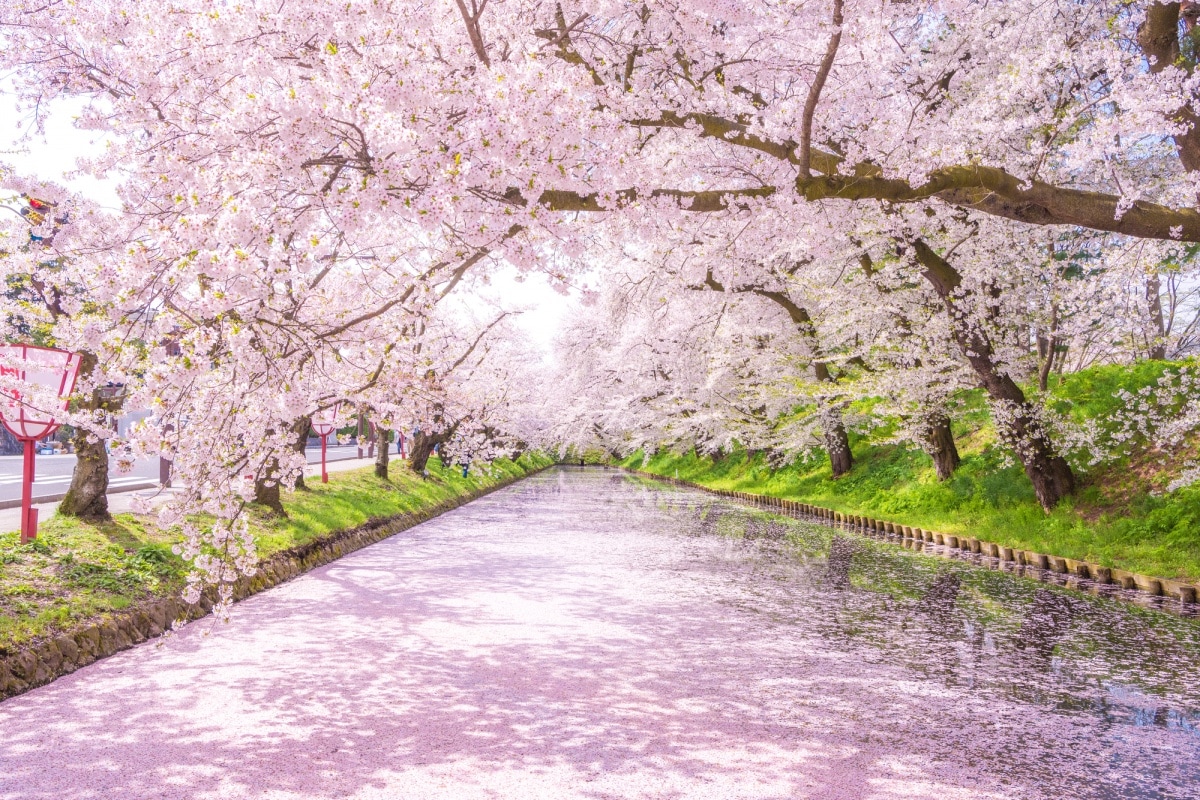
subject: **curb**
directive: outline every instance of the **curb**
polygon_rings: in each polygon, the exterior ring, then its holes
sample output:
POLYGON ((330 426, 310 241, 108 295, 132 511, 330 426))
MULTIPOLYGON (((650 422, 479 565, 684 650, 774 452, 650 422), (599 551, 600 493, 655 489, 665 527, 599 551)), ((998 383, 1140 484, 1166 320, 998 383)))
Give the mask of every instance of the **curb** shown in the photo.
MULTIPOLYGON (((1185 607, 1197 605, 1198 587, 1184 582, 1148 576, 1077 560, 1008 547, 970 537, 935 532, 865 516, 849 514, 818 506, 780 498, 737 491, 714 489, 685 480, 619 467, 624 471, 675 485, 687 487, 757 507, 772 509, 789 516, 808 518, 833 526, 840 525, 866 535, 900 539, 904 546, 923 551, 926 545, 939 546, 947 549, 997 560, 1001 566, 1008 564, 1039 573, 1038 577, 1060 575, 1098 586, 1107 586, 1140 593, 1148 597, 1164 597, 1177 600, 1185 607)), ((1188 613, 1195 613, 1196 609, 1187 609, 1188 613)))
MULTIPOLYGON (((0 657, 0 700, 15 696, 53 681, 82 667, 163 634, 177 620, 193 621, 207 615, 216 603, 216 588, 209 587, 196 605, 188 604, 177 594, 145 600, 100 621, 0 657)), ((420 524, 486 495, 507 487, 547 469, 551 464, 443 502, 427 510, 368 521, 359 526, 333 532, 317 540, 277 553, 258 565, 255 575, 241 578, 232 587, 235 602, 289 581, 323 565, 420 524)))

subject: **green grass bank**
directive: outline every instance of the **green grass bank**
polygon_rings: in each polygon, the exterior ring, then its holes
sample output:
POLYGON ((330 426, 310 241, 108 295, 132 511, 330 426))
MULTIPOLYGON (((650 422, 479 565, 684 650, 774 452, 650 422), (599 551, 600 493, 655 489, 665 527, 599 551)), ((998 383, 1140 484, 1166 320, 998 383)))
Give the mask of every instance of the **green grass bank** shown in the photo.
MULTIPOLYGON (((0 534, 0 655, 101 620, 136 603, 180 592, 188 566, 170 550, 178 537, 172 532, 158 530, 146 519, 123 513, 107 524, 91 524, 58 515, 42 523, 36 540, 22 547, 17 531, 0 534)), ((287 519, 254 512, 252 526, 262 561, 279 552, 316 541, 373 520, 428 511, 446 502, 536 471, 553 462, 543 454, 526 454, 516 461, 498 460, 488 470, 463 477, 459 468, 443 466, 436 458, 429 461, 429 479, 418 476, 399 463, 393 464, 387 481, 376 478, 371 468, 331 473, 328 485, 309 479, 307 489, 283 495, 287 519)))
MULTIPOLYGON (((915 449, 887 442, 887 426, 869 435, 851 435, 855 465, 850 474, 833 481, 827 458, 816 458, 772 470, 763 454, 737 450, 717 458, 664 451, 648 456, 640 450, 617 464, 660 476, 681 478, 710 488, 742 491, 788 499, 945 533, 964 534, 995 543, 1160 577, 1194 582, 1200 578, 1200 484, 1167 493, 1166 486, 1177 474, 1182 461, 1195 455, 1195 446, 1167 455, 1145 445, 1090 471, 1077 469, 1081 489, 1047 515, 1038 504, 1021 466, 1007 463, 981 397, 966 396, 954 429, 963 462, 951 479, 939 483, 929 457, 915 449)), ((1119 388, 1136 389, 1156 379, 1168 364, 1158 362, 1127 367, 1105 366, 1063 377, 1052 388, 1048 402, 1077 419, 1103 419, 1122 402, 1114 395, 1119 388)))

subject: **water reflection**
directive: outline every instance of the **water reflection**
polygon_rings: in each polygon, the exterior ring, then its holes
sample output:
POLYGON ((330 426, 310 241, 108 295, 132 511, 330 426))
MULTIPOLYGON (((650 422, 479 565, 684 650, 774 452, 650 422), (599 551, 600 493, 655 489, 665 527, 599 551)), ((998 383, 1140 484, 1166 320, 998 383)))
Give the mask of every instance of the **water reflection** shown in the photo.
POLYGON ((1078 787, 1062 796, 1137 797, 1193 797, 1200 793, 1200 626, 1197 620, 1127 603, 1104 592, 1088 593, 1071 588, 1061 576, 1021 577, 987 556, 955 560, 932 558, 904 546, 752 509, 704 493, 610 472, 603 480, 633 505, 662 513, 661 535, 680 538, 685 567, 703 581, 738 591, 738 608, 770 615, 772 622, 837 645, 856 658, 904 666, 915 679, 968 688, 983 697, 1006 697, 1019 713, 1060 715, 1071 723, 1072 738, 1061 743, 1062 762, 1044 765, 1065 785, 1078 787), (1167 738, 1147 752, 1121 752, 1122 743, 1137 729, 1159 729, 1167 738), (1071 760, 1107 758, 1111 775, 1072 774, 1071 760))
POLYGON ((918 605, 926 613, 944 616, 954 609, 961 585, 961 579, 956 572, 946 572, 936 576, 929 586, 918 605))
POLYGON ((1057 642, 1068 633, 1073 619, 1082 608, 1082 602, 1063 593, 1039 587, 1034 594, 1033 600, 1025 614, 1017 635, 1016 646, 1035 655, 1040 659, 1047 662, 1053 655, 1057 642))
POLYGON ((835 589, 847 589, 850 585, 850 571, 854 554, 856 549, 853 541, 842 536, 835 535, 832 539, 827 559, 828 585, 835 589))

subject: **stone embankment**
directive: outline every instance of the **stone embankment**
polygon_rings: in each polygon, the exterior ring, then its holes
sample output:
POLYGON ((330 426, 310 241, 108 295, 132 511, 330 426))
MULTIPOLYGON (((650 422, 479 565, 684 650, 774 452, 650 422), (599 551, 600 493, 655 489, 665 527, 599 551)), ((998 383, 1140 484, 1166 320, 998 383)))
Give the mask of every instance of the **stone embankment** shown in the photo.
MULTIPOLYGON (((0 654, 0 700, 48 683, 93 662, 163 634, 178 620, 188 621, 203 617, 211 611, 217 594, 210 588, 197 604, 188 604, 177 594, 149 599, 114 614, 105 619, 7 653, 0 654)), ((540 471, 532 470, 524 475, 512 477, 422 511, 367 522, 359 526, 335 532, 305 544, 277 553, 261 563, 253 576, 240 579, 234 586, 234 599, 240 600, 290 580, 336 559, 412 527, 540 471)))
POLYGON ((1198 588, 1188 583, 1138 574, 1087 562, 1003 546, 975 538, 941 533, 865 516, 848 514, 814 505, 780 498, 737 491, 714 489, 690 481, 631 470, 636 474, 677 485, 684 486, 800 518, 811 518, 824 523, 844 526, 865 534, 893 538, 906 547, 943 555, 969 555, 991 560, 990 564, 1002 568, 1017 568, 1034 577, 1045 578, 1058 576, 1085 589, 1094 588, 1102 592, 1118 588, 1138 592, 1150 597, 1162 597, 1179 600, 1183 607, 1196 606, 1198 588))

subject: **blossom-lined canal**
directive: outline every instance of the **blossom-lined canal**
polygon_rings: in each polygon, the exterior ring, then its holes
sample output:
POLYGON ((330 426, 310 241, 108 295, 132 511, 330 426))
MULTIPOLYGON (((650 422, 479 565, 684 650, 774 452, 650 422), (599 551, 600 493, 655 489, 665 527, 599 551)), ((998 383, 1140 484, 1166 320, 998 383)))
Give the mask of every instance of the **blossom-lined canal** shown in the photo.
POLYGON ((490 797, 934 798, 1195 797, 1200 786, 1200 622, 1065 589, 738 507, 717 498, 604 470, 559 468, 536 476, 240 604, 231 625, 196 622, 166 644, 147 643, 0 705, 0 797, 5 798, 449 798, 490 797))

